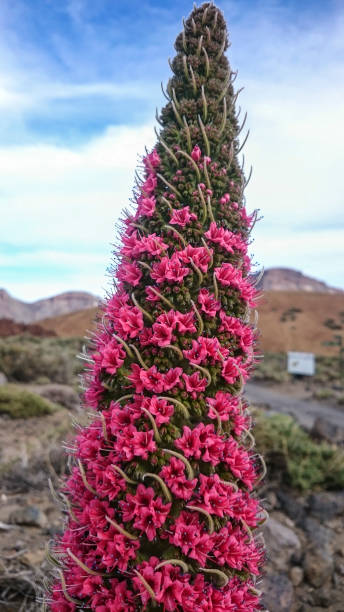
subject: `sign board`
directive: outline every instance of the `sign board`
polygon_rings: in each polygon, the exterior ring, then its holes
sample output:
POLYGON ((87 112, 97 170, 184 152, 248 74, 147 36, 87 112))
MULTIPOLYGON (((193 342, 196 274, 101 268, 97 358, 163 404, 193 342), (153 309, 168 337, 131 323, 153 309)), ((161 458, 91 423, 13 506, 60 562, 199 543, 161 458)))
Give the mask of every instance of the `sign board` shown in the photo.
POLYGON ((314 354, 310 353, 294 352, 288 352, 288 360, 287 364, 288 372, 292 374, 306 375, 310 376, 314 375, 315 371, 315 358, 314 354))

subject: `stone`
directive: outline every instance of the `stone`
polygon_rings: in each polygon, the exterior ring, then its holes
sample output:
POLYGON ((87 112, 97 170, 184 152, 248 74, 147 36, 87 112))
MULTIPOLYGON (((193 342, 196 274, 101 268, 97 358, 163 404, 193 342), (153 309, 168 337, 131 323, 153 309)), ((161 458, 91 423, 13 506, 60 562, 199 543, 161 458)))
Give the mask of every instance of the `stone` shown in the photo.
POLYGON ((322 417, 318 417, 314 422, 311 434, 314 438, 327 441, 331 443, 344 444, 344 427, 331 422, 322 417))
POLYGON ((327 521, 338 515, 344 515, 344 492, 321 492, 312 494, 308 497, 308 507, 311 514, 323 522, 327 521))
POLYGON ((306 578, 311 585, 315 587, 321 587, 333 573, 334 567, 333 557, 324 549, 318 547, 309 550, 306 552, 303 564, 306 578))
POLYGON ((293 587, 286 573, 271 573, 264 577, 262 588, 264 594, 262 602, 264 607, 266 608, 271 612, 289 612, 292 608, 294 597, 293 587))
POLYGON ((290 569, 289 575, 292 583, 295 587, 299 586, 302 582, 304 578, 304 572, 302 568, 303 567, 295 566, 290 569))
POLYGON ((274 569, 281 570, 286 570, 292 556, 301 550, 301 543, 296 533, 291 529, 272 517, 270 517, 265 526, 263 531, 269 560, 274 569))
POLYGON ((314 519, 309 517, 302 521, 301 526, 305 531, 311 547, 317 548, 325 550, 329 554, 333 554, 333 548, 334 534, 331 530, 324 526, 320 525, 318 521, 314 519))
POLYGON ((2 372, 0 372, 0 385, 4 385, 7 384, 8 381, 6 375, 2 372))
POLYGON ((9 518, 9 522, 12 524, 30 526, 38 527, 43 528, 47 526, 48 520, 46 514, 36 506, 28 506, 23 507, 19 507, 11 512, 9 518))
POLYGON ((323 606, 327 609, 329 609, 329 605, 333 602, 333 589, 330 578, 322 587, 314 591, 314 600, 315 604, 323 606))
POLYGON ((37 550, 32 550, 28 551, 21 557, 21 561, 32 567, 37 568, 41 565, 46 558, 46 553, 45 549, 35 549, 37 550))
POLYGON ((295 497, 284 491, 282 490, 277 492, 277 496, 281 506, 281 508, 297 525, 305 516, 305 511, 304 507, 295 497))

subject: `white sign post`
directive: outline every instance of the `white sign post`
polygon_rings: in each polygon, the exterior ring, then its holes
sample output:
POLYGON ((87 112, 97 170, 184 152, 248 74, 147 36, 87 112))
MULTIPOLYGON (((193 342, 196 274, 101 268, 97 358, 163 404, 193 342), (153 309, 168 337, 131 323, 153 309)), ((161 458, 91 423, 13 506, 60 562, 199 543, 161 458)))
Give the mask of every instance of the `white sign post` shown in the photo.
POLYGON ((287 368, 289 373, 294 374, 310 376, 313 376, 315 372, 315 358, 314 354, 310 353, 296 352, 288 352, 288 357, 287 368))

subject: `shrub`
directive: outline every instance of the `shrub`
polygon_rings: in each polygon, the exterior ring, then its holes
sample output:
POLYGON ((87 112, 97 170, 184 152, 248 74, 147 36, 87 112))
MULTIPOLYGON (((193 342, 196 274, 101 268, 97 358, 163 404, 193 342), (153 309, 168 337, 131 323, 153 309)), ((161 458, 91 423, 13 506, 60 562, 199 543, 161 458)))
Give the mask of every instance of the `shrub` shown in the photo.
POLYGON ((76 359, 76 355, 81 349, 84 342, 81 338, 41 338, 24 335, 5 338, 0 338, 0 371, 3 371, 10 382, 19 382, 24 383, 31 382, 42 383, 53 382, 65 384, 76 384, 78 375, 82 370, 81 362, 76 359))
POLYGON ((26 418, 43 416, 51 413, 54 409, 54 404, 43 398, 33 393, 24 390, 20 390, 14 387, 5 385, 7 386, 0 386, 0 415, 6 415, 13 419, 22 418, 26 418))
POLYGON ((313 397, 318 400, 326 400, 330 399, 334 397, 334 393, 331 389, 323 388, 313 392, 313 397))
POLYGON ((266 457, 268 468, 281 479, 284 483, 303 491, 315 489, 342 489, 344 485, 344 454, 343 450, 324 442, 316 443, 290 416, 281 414, 268 414, 258 410, 255 414, 257 419, 255 433, 257 447, 266 457))

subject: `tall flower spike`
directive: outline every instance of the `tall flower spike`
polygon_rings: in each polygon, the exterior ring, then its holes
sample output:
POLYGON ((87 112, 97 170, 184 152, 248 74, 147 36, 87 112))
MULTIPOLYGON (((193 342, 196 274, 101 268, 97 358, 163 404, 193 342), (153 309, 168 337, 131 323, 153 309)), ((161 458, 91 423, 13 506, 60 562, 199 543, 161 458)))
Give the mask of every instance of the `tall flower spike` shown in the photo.
POLYGON ((250 612, 259 609, 260 594, 254 587, 264 555, 255 533, 262 522, 264 513, 253 491, 266 472, 264 461, 255 451, 247 405, 242 394, 255 357, 256 321, 250 322, 249 312, 255 306, 256 290, 250 280, 250 263, 246 250, 255 218, 246 213, 243 196, 245 177, 238 161, 240 127, 236 116, 233 72, 225 56, 228 40, 223 14, 210 2, 192 11, 175 43, 176 55, 170 62, 172 75, 164 91, 166 104, 158 117, 157 146, 143 157, 135 188, 136 212, 124 217, 120 249, 115 255, 115 292, 106 299, 96 334, 86 354, 84 405, 95 414, 89 425, 76 431, 70 473, 60 492, 68 518, 64 534, 55 543, 61 565, 48 600, 52 612, 87 610, 119 610, 130 612, 161 610, 177 611, 212 608, 225 611, 238 608, 250 612))

